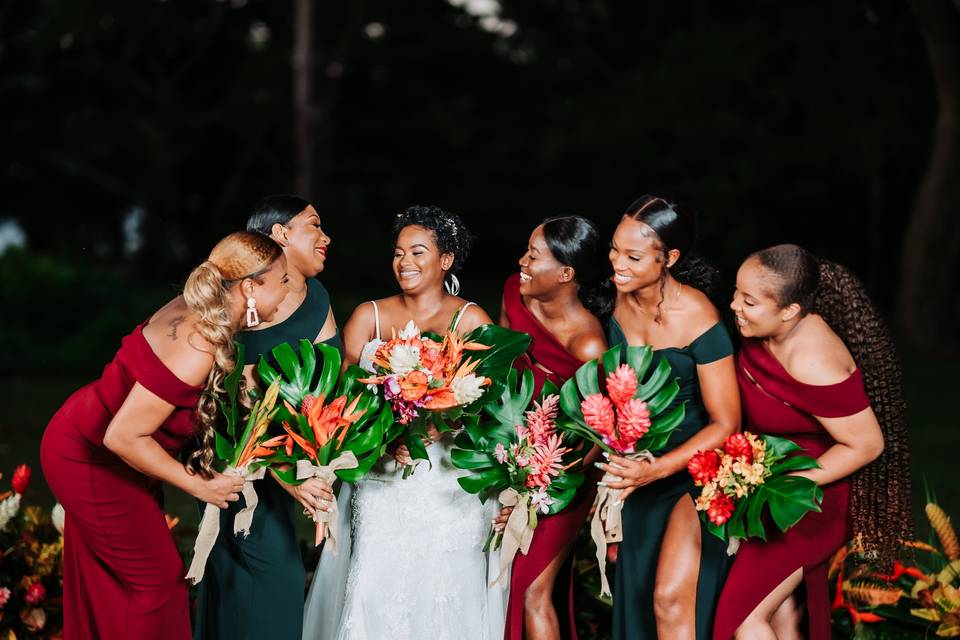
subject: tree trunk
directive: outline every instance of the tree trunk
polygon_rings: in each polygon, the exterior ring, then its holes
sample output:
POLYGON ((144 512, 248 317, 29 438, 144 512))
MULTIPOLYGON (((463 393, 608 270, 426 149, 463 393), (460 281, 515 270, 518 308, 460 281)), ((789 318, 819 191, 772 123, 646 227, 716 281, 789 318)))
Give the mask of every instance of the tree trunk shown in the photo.
POLYGON ((311 200, 315 197, 314 188, 314 149, 313 128, 314 110, 312 101, 313 49, 313 0, 294 0, 294 49, 292 59, 293 85, 293 108, 294 114, 293 141, 295 152, 295 188, 297 194, 311 200))
POLYGON ((915 200, 905 238, 902 262, 898 317, 906 339, 925 351, 956 352, 960 346, 960 306, 957 296, 960 267, 960 5, 954 0, 910 0, 924 37, 938 96, 938 111, 930 161, 915 200))

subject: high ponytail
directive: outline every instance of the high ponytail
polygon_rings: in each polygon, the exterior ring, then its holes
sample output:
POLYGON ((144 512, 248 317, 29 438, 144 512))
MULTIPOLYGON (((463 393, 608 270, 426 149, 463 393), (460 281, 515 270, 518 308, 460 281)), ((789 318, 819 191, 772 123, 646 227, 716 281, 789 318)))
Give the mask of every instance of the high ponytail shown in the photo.
POLYGON ((865 387, 883 434, 884 450, 879 458, 852 476, 851 513, 855 537, 870 556, 875 555, 880 563, 889 564, 896 557, 901 541, 912 536, 911 481, 905 400, 903 394, 901 370, 895 344, 885 322, 873 304, 859 280, 846 268, 838 264, 821 260, 818 269, 819 283, 813 309, 822 317, 844 342, 862 372, 865 387))
MULTIPOLYGON (((251 232, 238 232, 224 238, 212 251, 209 259, 200 264, 190 273, 183 290, 184 299, 189 309, 197 316, 196 329, 211 347, 214 361, 199 399, 197 409, 198 421, 197 444, 186 460, 187 469, 208 478, 213 475, 215 456, 215 432, 219 417, 217 397, 224 392, 223 381, 236 367, 234 337, 236 330, 230 311, 229 289, 246 278, 258 279, 282 254, 282 250, 270 237, 251 232)), ((245 385, 245 380, 241 379, 238 397, 242 405, 249 408, 251 404, 245 385)))
POLYGON ((851 479, 851 516, 854 536, 867 554, 886 565, 895 558, 901 540, 909 539, 912 533, 911 483, 905 400, 903 394, 901 370, 894 342, 886 324, 861 283, 847 268, 832 262, 818 259, 802 247, 786 244, 765 249, 750 256, 781 277, 782 282, 773 296, 781 307, 798 303, 802 314, 818 313, 848 348, 863 376, 865 390, 870 399, 884 438, 884 450, 879 458, 856 472, 851 479))

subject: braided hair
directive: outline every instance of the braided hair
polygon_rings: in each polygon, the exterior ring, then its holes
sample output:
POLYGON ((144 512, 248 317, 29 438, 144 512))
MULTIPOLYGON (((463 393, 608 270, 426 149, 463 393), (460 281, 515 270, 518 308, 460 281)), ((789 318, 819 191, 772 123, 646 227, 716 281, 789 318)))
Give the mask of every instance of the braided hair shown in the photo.
MULTIPOLYGON (((663 293, 668 273, 681 283, 703 292, 718 309, 724 305, 720 272, 692 250, 696 240, 696 219, 694 215, 661 197, 649 194, 645 194, 630 204, 622 216, 645 224, 654 232, 660 254, 659 260, 665 264, 660 276, 661 298, 655 320, 659 323, 661 319, 660 307, 663 301, 663 293), (671 266, 666 268, 667 256, 671 250, 679 251, 679 259, 671 266)), ((612 315, 616 301, 616 288, 608 278, 593 301, 591 310, 605 321, 612 315)))
POLYGON ((880 457, 854 474, 851 480, 851 514, 855 539, 859 541, 868 557, 874 557, 886 565, 894 559, 902 540, 909 539, 912 533, 911 484, 905 400, 903 394, 901 370, 894 342, 886 324, 856 276, 845 267, 816 257, 798 245, 784 244, 762 250, 752 255, 763 266, 779 276, 782 281, 774 296, 781 308, 796 303, 801 307, 801 314, 818 313, 847 346, 863 375, 864 385, 884 437, 884 450, 880 457))
POLYGON ((440 254, 449 253, 453 255, 453 261, 444 278, 451 279, 460 271, 468 256, 474 238, 460 217, 435 206, 411 206, 396 217, 393 226, 393 241, 396 242, 401 231, 406 227, 414 225, 424 228, 432 232, 440 254))

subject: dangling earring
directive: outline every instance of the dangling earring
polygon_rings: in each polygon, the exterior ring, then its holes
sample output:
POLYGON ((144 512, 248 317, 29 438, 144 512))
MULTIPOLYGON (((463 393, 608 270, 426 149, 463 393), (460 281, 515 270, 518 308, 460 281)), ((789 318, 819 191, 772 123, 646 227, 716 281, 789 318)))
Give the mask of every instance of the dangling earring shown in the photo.
POLYGON ((256 302, 254 298, 248 296, 247 300, 246 323, 247 327, 254 327, 260 324, 260 319, 256 307, 256 302))
POLYGON ((449 274, 449 279, 444 279, 444 287, 446 291, 450 294, 455 296, 459 294, 460 288, 460 283, 456 275, 452 274, 449 274))

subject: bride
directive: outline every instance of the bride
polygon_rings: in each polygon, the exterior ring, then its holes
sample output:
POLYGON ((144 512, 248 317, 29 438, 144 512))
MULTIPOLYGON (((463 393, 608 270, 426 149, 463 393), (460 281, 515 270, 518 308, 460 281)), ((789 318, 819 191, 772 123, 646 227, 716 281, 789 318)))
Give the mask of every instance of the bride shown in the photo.
MULTIPOLYGON (((409 462, 409 452, 401 445, 354 487, 344 484, 338 501, 340 510, 337 552, 325 547, 306 601, 303 640, 380 640, 384 638, 419 640, 499 640, 503 634, 505 596, 499 586, 490 587, 497 563, 481 551, 495 511, 493 500, 482 506, 477 497, 462 490, 455 479, 462 473, 450 464, 451 435, 430 434, 429 463, 422 462, 412 476, 401 480, 400 466, 409 462)), ((450 330, 464 334, 492 321, 480 307, 456 296, 459 286, 455 274, 466 258, 471 236, 459 217, 434 207, 410 207, 394 223, 395 248, 392 267, 402 293, 358 306, 343 330, 348 362, 367 366, 381 339, 388 339, 412 320, 422 330, 443 334, 450 330)))

